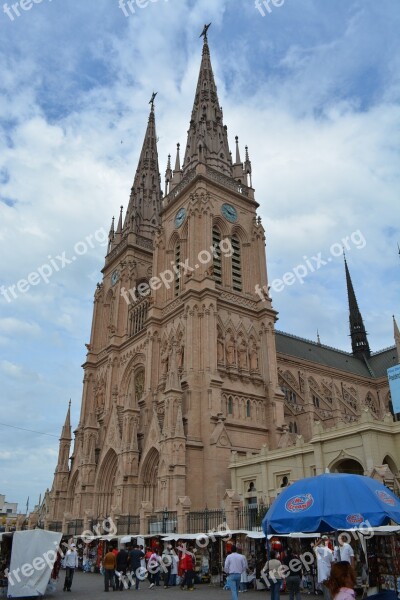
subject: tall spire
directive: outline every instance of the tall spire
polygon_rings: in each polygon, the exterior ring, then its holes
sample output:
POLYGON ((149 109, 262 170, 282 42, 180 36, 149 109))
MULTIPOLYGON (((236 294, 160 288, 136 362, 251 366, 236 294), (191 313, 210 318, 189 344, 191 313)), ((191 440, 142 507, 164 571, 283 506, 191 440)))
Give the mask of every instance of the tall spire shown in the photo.
POLYGON ((393 316, 394 336, 396 346, 398 363, 400 363, 400 333, 394 314, 393 316))
POLYGON ((207 36, 208 25, 206 25, 200 37, 203 37, 203 45, 202 58, 196 91, 191 117, 183 166, 183 174, 193 168, 199 163, 204 163, 216 170, 230 176, 232 175, 230 156, 227 134, 227 128, 223 124, 223 117, 217 94, 217 89, 212 68, 207 36))
POLYGON ((71 432, 70 415, 71 405, 71 401, 70 399, 69 403, 65 421, 64 425, 62 429, 61 439, 63 440, 67 440, 71 439, 71 432))
POLYGON ((124 225, 124 231, 127 231, 135 220, 135 233, 148 238, 152 238, 159 221, 159 215, 161 208, 161 200, 162 196, 161 185, 161 179, 159 169, 154 104, 155 94, 154 92, 150 101, 151 107, 147 128, 132 188, 124 225))
POLYGON ((366 332, 361 314, 359 310, 350 274, 345 256, 344 257, 347 287, 349 307, 350 336, 352 343, 352 351, 354 356, 358 358, 370 357, 370 350, 366 332))

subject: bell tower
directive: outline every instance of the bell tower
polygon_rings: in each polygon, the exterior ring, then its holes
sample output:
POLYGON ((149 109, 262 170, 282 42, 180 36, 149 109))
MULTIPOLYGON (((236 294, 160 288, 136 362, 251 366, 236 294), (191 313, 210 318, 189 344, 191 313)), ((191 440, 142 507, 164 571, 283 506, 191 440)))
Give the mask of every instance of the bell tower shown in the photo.
MULTIPOLYGON (((284 423, 284 397, 278 384, 274 329, 277 314, 272 307, 268 291, 265 251, 265 232, 257 213, 258 206, 251 183, 252 169, 247 146, 245 152, 245 163, 241 161, 238 137, 233 163, 214 78, 207 36, 205 31, 200 69, 182 166, 179 143, 173 174, 169 156, 166 172, 166 195, 162 201, 161 224, 156 238, 153 273, 158 275, 154 281, 152 304, 149 311, 150 322, 159 324, 161 371, 158 387, 160 398, 167 397, 168 372, 176 356, 182 394, 182 413, 186 443, 186 493, 192 500, 192 506, 219 505, 229 484, 228 466, 232 450, 242 453, 259 450, 263 444, 277 447, 284 423)), ((164 421, 168 413, 165 405, 164 421)))

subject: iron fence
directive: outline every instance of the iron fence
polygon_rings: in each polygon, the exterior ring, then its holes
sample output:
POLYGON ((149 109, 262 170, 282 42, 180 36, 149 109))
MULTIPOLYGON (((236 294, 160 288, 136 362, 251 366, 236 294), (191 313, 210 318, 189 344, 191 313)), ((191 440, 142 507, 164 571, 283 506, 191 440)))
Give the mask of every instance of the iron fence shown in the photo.
POLYGON ((68 522, 67 527, 67 534, 70 535, 81 535, 83 532, 83 519, 78 519, 68 522))
POLYGON ((187 533, 206 533, 213 530, 217 530, 221 525, 225 523, 225 514, 223 509, 216 509, 210 510, 206 507, 203 511, 189 512, 187 516, 187 533))
POLYGON ((176 533, 177 529, 177 511, 172 511, 164 510, 164 511, 156 513, 150 516, 148 520, 148 533, 151 534, 176 533))
POLYGON ((236 513, 236 521, 235 528, 239 529, 243 529, 249 531, 261 531, 261 526, 263 518, 267 511, 269 507, 265 505, 255 504, 253 505, 252 504, 239 508, 236 513))
POLYGON ((48 529, 49 531, 58 532, 62 532, 62 522, 60 521, 56 521, 48 524, 48 529))
POLYGON ((135 535, 140 533, 140 515, 123 515, 119 517, 117 524, 118 531, 118 535, 128 535, 130 534, 135 535))

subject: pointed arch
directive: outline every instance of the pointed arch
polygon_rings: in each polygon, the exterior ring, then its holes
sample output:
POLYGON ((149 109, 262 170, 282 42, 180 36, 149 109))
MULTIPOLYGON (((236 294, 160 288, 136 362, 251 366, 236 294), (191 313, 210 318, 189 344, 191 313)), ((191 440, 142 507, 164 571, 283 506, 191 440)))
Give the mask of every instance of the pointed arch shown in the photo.
POLYGON ((100 517, 106 517, 110 516, 112 506, 114 502, 114 490, 115 482, 118 466, 118 458, 116 453, 111 447, 105 455, 98 470, 95 488, 97 491, 97 512, 100 517))
POLYGON ((394 474, 392 475, 397 475, 398 471, 398 468, 396 463, 394 459, 388 454, 387 453, 382 462, 383 465, 387 465, 392 473, 394 474))
POLYGON ((158 477, 160 456, 158 450, 152 445, 141 464, 139 479, 142 485, 142 501, 146 501, 151 503, 155 510, 158 499, 158 477))
POLYGON ((70 513, 74 516, 74 503, 76 496, 77 498, 78 484, 79 472, 77 469, 70 479, 68 485, 67 491, 66 508, 66 513, 70 513))

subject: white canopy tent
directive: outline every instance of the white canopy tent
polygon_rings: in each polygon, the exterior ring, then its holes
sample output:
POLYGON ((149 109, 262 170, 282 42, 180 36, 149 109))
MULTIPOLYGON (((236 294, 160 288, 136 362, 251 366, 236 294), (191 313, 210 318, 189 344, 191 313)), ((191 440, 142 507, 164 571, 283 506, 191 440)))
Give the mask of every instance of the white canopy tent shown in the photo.
POLYGON ((46 590, 57 554, 57 551, 63 534, 39 529, 34 530, 18 531, 14 532, 12 545, 11 560, 8 578, 8 598, 32 597, 43 596, 46 590))

